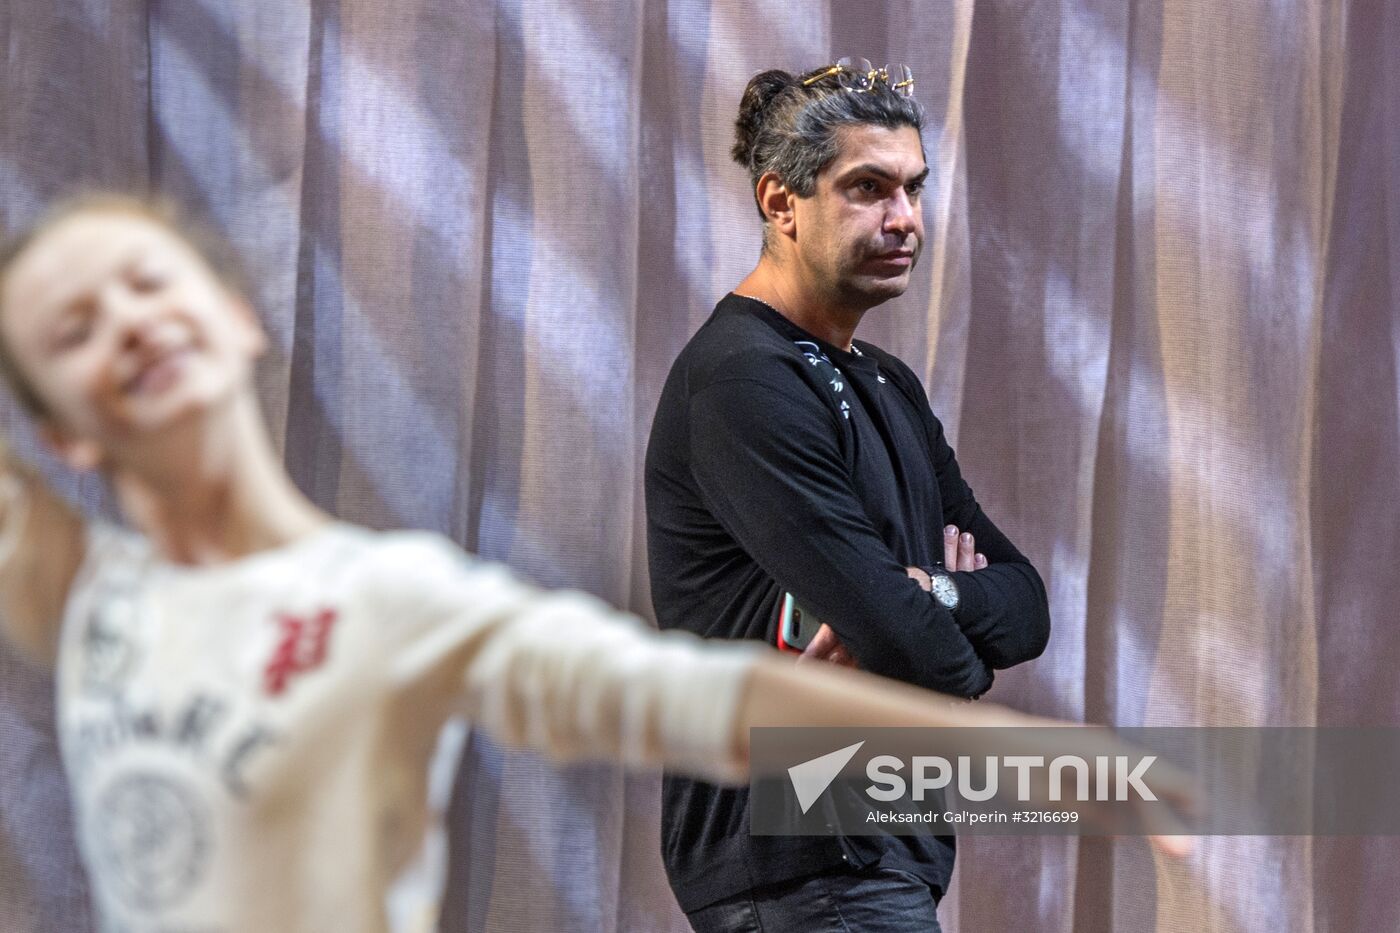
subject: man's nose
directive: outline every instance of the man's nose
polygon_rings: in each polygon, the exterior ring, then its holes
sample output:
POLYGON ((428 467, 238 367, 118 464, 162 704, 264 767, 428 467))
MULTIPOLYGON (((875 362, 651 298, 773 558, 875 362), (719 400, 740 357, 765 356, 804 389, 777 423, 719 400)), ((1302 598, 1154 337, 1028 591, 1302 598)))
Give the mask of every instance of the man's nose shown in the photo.
POLYGON ((912 201, 907 192, 901 189, 894 197, 886 216, 886 230, 893 233, 898 233, 906 236, 918 232, 920 217, 918 206, 912 201))

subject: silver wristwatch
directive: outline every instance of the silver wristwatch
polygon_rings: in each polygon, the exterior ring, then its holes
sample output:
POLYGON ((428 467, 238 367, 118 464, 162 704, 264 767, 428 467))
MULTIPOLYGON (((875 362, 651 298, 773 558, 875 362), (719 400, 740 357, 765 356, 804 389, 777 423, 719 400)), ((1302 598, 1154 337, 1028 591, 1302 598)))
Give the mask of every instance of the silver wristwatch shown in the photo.
POLYGON ((927 569, 931 584, 931 595, 945 608, 951 612, 956 612, 960 602, 960 594, 956 583, 943 567, 935 566, 927 569))

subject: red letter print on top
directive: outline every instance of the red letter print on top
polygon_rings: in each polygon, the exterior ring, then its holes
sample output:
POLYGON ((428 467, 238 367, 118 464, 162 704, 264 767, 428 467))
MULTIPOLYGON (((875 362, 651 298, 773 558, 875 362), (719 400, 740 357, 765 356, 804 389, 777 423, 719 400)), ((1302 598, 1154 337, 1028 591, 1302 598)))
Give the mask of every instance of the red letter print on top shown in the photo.
POLYGON ((291 676, 312 671, 326 661, 329 637, 337 616, 334 609, 323 609, 310 618, 281 613, 276 620, 282 631, 282 635, 264 672, 265 688, 269 695, 278 696, 284 692, 291 676))

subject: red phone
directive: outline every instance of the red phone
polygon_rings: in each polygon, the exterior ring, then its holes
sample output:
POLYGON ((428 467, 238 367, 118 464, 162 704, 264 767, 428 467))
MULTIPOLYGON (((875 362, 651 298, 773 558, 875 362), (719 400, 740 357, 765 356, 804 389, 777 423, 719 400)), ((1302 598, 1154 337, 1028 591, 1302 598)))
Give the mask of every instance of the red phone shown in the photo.
POLYGON ((800 653, 811 644, 822 624, 821 620, 798 605, 791 593, 785 593, 781 608, 777 636, 777 646, 779 650, 800 653))

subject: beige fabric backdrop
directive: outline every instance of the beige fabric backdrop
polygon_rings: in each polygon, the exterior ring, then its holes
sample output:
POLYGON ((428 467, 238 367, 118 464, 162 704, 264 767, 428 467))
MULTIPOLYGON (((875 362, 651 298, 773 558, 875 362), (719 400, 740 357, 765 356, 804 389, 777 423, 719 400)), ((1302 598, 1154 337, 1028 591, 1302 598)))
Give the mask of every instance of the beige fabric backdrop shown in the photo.
MULTIPOLYGON (((245 255, 276 348, 260 377, 270 421, 296 479, 320 503, 355 522, 435 528, 548 584, 568 584, 647 610, 639 467, 652 408, 669 363, 715 301, 752 266, 760 237, 742 174, 726 157, 736 99, 749 75, 766 66, 812 67, 846 53, 912 64, 930 117, 929 249, 908 295, 872 313, 862 331, 921 372, 979 496, 1047 577, 1056 629, 1045 657, 998 680, 995 699, 1042 713, 1125 724, 1396 724, 1400 407, 1397 403, 1400 137, 1400 12, 1378 0, 1241 3, 1094 0, 823 3, 720 0, 416 0, 222 4, 208 0, 0 2, 0 224, 22 224, 46 199, 77 184, 157 186, 207 216, 245 255)), ((944 924, 956 931, 1341 931, 1400 929, 1392 888, 1400 853, 1393 840, 1208 839, 1187 863, 1164 865, 1137 840, 967 840, 944 924)), ((453 816, 455 856, 446 930, 683 930, 658 866, 656 781, 594 767, 557 771, 476 738, 464 763, 453 816)), ((56 764, 44 677, 0 654, 0 930, 84 930, 90 925, 56 764)), ((74 496, 100 509, 101 489, 54 474, 74 496)))

